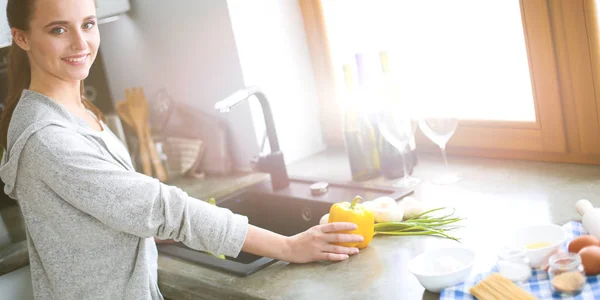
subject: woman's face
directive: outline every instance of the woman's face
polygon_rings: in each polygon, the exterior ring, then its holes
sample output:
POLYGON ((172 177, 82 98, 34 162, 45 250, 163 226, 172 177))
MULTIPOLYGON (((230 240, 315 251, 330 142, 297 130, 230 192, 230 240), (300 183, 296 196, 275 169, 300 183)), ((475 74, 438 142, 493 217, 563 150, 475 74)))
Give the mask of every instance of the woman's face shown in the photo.
POLYGON ((96 18, 96 10, 94 0, 35 0, 34 9, 28 32, 22 33, 27 42, 22 47, 28 52, 33 71, 44 73, 65 81, 77 81, 85 79, 88 75, 90 67, 95 59, 100 42, 100 38, 96 18))

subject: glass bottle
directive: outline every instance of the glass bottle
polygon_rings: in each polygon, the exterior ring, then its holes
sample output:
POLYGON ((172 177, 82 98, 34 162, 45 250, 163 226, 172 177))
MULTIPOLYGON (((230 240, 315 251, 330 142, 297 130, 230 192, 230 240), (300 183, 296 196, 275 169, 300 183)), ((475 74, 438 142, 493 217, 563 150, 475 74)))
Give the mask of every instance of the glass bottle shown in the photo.
MULTIPOLYGON (((389 179, 396 179, 404 176, 403 160, 406 159, 407 169, 409 174, 413 174, 413 170, 416 165, 416 144, 413 137, 410 143, 403 151, 405 155, 401 155, 400 151, 380 135, 378 145, 381 158, 381 169, 384 176, 389 179)), ((389 57, 386 51, 379 52, 379 54, 383 83, 383 94, 386 99, 385 101, 400 101, 400 96, 397 90, 397 83, 394 79, 389 64, 389 57)))
POLYGON ((343 69, 346 88, 346 95, 344 103, 343 122, 344 141, 348 156, 353 181, 363 181, 376 178, 381 174, 380 169, 379 156, 375 136, 375 131, 372 125, 363 113, 360 111, 358 103, 361 99, 357 97, 351 65, 344 65, 343 69))

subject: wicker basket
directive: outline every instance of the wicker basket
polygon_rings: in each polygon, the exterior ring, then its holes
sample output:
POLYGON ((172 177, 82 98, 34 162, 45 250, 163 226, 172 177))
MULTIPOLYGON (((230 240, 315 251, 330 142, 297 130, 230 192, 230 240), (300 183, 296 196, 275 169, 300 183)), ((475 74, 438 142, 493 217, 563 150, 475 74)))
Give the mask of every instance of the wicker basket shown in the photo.
POLYGON ((196 176, 195 171, 200 163, 204 154, 204 142, 199 139, 176 137, 166 137, 164 143, 164 152, 167 157, 167 168, 169 176, 174 175, 178 176, 183 175, 192 176, 196 176))

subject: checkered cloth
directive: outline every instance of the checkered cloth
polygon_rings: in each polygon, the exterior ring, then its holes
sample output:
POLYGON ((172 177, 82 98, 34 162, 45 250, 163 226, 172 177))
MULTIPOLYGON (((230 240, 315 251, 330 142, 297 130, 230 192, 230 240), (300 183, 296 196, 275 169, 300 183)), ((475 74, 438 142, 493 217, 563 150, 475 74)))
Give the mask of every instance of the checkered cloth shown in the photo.
MULTIPOLYGON (((600 276, 587 276, 587 282, 580 294, 573 296, 563 296, 559 293, 552 293, 551 285, 547 273, 543 270, 533 270, 530 280, 519 285, 525 290, 540 299, 568 299, 587 300, 600 299, 600 276)), ((478 275, 468 279, 463 283, 456 286, 444 289, 441 293, 440 300, 469 299, 467 300, 476 299, 469 293, 469 289, 492 273, 499 272, 495 266, 490 272, 478 275)), ((567 240, 563 246, 566 251, 568 244, 573 238, 587 233, 580 222, 570 222, 562 226, 567 233, 567 240)))

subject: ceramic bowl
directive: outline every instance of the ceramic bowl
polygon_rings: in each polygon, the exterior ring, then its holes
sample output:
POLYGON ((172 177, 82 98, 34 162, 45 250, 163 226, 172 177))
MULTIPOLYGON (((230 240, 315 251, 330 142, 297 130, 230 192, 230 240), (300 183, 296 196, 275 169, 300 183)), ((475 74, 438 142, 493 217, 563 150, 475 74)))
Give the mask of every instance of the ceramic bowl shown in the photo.
POLYGON ((558 251, 567 238, 567 235, 564 229, 560 226, 552 224, 546 224, 544 225, 535 225, 523 227, 516 230, 514 234, 514 239, 512 247, 522 249, 526 249, 528 259, 532 268, 540 268, 545 267, 550 256, 557 251, 558 251), (537 248, 533 249, 531 247, 537 244, 537 248), (541 247, 540 245, 546 245, 541 247))
POLYGON ((410 261, 408 267, 409 271, 413 274, 424 288, 433 293, 439 293, 444 289, 464 282, 470 274, 475 260, 476 255, 471 249, 464 247, 452 247, 448 248, 442 248, 425 252, 417 256, 410 261))

